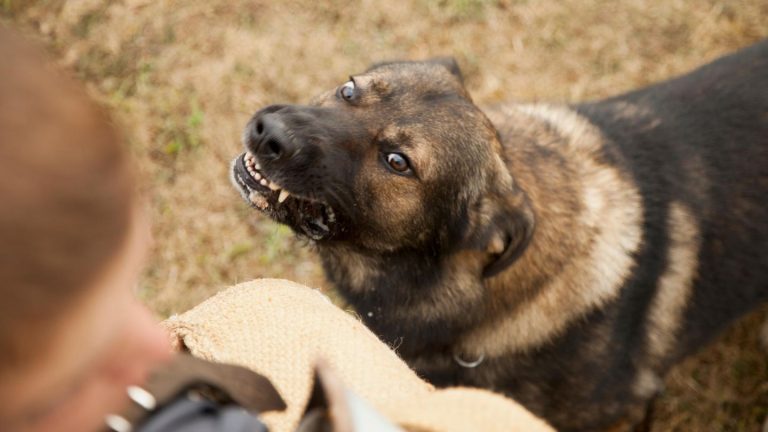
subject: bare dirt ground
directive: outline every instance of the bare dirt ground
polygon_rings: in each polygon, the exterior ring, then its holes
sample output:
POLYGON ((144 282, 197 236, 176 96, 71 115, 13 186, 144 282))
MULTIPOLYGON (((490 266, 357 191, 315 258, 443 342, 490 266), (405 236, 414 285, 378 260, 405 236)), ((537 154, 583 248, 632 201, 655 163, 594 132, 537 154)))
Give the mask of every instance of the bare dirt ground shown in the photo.
MULTIPOLYGON (((1 0, 0 18, 43 42, 59 62, 87 83, 92 94, 110 107, 124 130, 137 161, 153 216, 156 242, 140 293, 160 317, 181 312, 230 284, 259 277, 281 277, 329 290, 313 254, 287 230, 248 210, 228 183, 228 161, 240 150, 239 137, 245 122, 258 107, 275 102, 302 102, 320 91, 339 84, 374 61, 399 58, 417 59, 435 55, 453 55, 459 60, 475 100, 483 104, 504 100, 568 102, 603 97, 675 75, 768 35, 768 3, 764 0, 618 0, 416 0, 381 2, 366 0, 355 3, 337 0, 244 1, 100 0, 1 0)), ((768 412, 768 360, 758 345, 758 328, 768 310, 762 310, 722 336, 718 342, 674 370, 667 379, 668 391, 658 404, 654 431, 758 431, 768 412)))

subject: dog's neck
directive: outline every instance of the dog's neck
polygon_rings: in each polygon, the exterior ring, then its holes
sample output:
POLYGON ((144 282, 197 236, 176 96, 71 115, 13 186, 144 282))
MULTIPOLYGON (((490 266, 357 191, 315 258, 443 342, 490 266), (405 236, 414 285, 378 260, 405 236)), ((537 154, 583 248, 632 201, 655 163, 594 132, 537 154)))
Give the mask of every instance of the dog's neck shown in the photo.
POLYGON ((462 337, 461 350, 470 356, 490 355, 527 350, 543 344, 562 333, 568 324, 615 298, 634 264, 633 253, 637 251, 641 242, 642 209, 640 194, 610 155, 610 146, 597 128, 569 108, 543 105, 507 105, 487 113, 496 125, 515 125, 499 130, 512 176, 528 196, 536 217, 536 229, 528 249, 511 268, 486 282, 487 289, 493 292, 488 298, 498 299, 486 306, 489 319, 462 337), (520 121, 508 121, 511 116, 520 121))

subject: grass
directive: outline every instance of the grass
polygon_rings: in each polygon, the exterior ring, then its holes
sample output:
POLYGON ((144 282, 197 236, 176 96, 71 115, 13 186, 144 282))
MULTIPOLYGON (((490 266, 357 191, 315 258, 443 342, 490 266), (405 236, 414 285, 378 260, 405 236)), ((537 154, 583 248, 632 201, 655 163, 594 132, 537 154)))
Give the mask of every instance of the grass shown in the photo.
MULTIPOLYGON (((2 15, 47 45, 56 59, 86 82, 92 94, 111 107, 127 133, 153 214, 156 243, 143 283, 142 298, 161 316, 182 312, 227 285, 259 277, 281 277, 328 290, 314 255, 287 231, 246 208, 227 180, 228 161, 240 150, 239 137, 245 122, 258 107, 275 102, 302 102, 378 60, 454 55, 462 66, 469 89, 478 103, 492 103, 504 100, 568 102, 603 97, 680 73, 768 35, 768 3, 757 0, 617 0, 414 0, 351 3, 339 0, 289 0, 279 3, 262 0, 218 0, 177 2, 170 0, 2 1, 2 15)), ((727 333, 714 344, 672 371, 667 381, 668 391, 659 403, 654 431, 756 431, 768 412, 768 362, 757 341, 758 326, 768 311, 762 310, 727 333)))

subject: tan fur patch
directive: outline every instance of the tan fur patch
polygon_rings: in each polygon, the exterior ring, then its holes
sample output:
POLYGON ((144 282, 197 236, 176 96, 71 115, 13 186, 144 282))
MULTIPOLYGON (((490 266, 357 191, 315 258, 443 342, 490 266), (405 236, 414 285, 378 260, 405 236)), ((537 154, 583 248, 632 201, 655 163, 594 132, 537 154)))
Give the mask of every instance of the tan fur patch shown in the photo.
MULTIPOLYGON (((566 262, 557 275, 552 275, 549 284, 501 320, 475 330, 463 340, 462 348, 466 354, 491 356, 522 351, 541 345, 561 333, 572 322, 615 298, 634 265, 632 255, 640 246, 642 230, 642 202, 637 188, 619 169, 603 164, 598 158, 603 139, 599 131, 586 120, 567 108, 542 105, 504 107, 502 114, 519 117, 521 113, 547 124, 560 135, 559 140, 548 145, 563 156, 576 172, 581 210, 578 215, 564 216, 576 219, 575 226, 578 232, 557 232, 557 226, 537 229, 532 242, 545 242, 541 249, 558 249, 558 238, 569 236, 577 239, 586 253, 570 256, 573 251, 556 250, 552 253, 566 255, 566 262)), ((547 259, 534 257, 527 260, 537 265, 546 267, 547 259)), ((548 206, 546 202, 538 204, 548 206)))
POLYGON ((697 273, 700 242, 699 229, 689 210, 682 203, 674 202, 670 206, 667 227, 670 238, 670 243, 667 254, 667 267, 659 282, 650 312, 647 332, 649 348, 649 353, 653 359, 659 359, 668 353, 679 329, 680 321, 686 305, 690 297, 693 281, 697 273))
MULTIPOLYGON (((699 228, 689 210, 681 202, 673 202, 670 206, 667 226, 670 242, 667 252, 667 267, 659 281, 651 307, 647 325, 648 355, 652 365, 658 366, 668 355, 678 334, 683 313, 691 294, 692 286, 698 267, 698 257, 700 246, 700 237, 699 228)), ((633 387, 635 394, 640 397, 651 397, 662 387, 661 378, 647 367, 639 372, 633 387)))

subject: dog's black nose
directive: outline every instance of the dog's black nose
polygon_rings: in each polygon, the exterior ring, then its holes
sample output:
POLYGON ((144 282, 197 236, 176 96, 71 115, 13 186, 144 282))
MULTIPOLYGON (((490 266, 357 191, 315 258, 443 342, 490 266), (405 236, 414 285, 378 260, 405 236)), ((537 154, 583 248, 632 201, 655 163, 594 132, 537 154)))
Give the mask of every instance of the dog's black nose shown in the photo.
POLYGON ((247 147, 253 153, 258 155, 261 160, 269 160, 273 161, 286 160, 293 156, 296 152, 297 148, 294 142, 291 138, 288 133, 287 127, 280 114, 268 111, 263 113, 258 114, 252 123, 248 138, 247 147))

